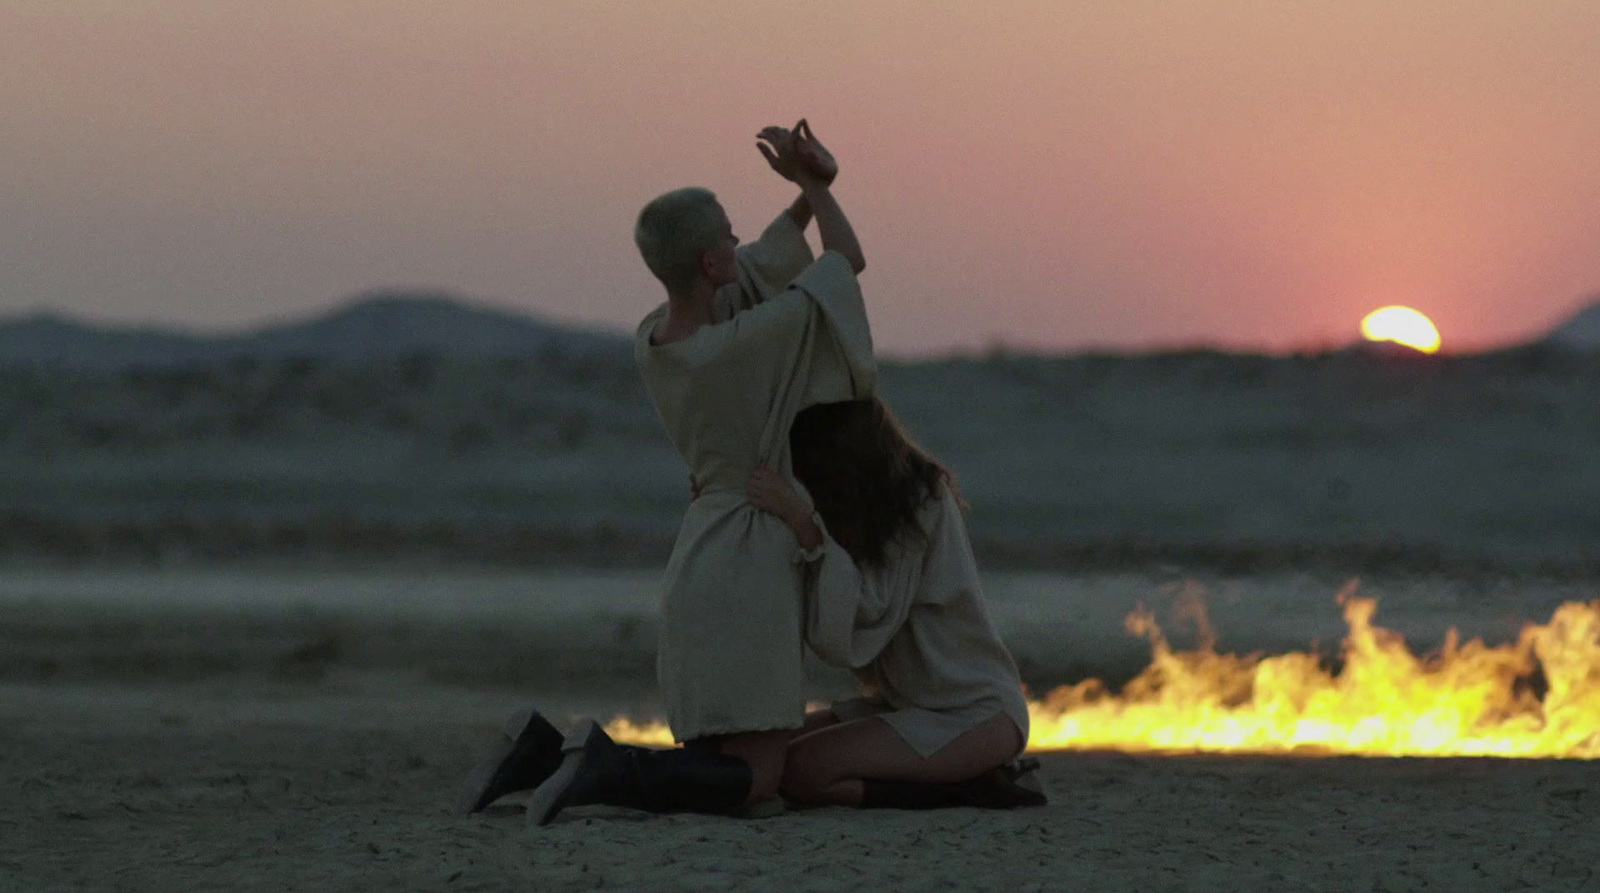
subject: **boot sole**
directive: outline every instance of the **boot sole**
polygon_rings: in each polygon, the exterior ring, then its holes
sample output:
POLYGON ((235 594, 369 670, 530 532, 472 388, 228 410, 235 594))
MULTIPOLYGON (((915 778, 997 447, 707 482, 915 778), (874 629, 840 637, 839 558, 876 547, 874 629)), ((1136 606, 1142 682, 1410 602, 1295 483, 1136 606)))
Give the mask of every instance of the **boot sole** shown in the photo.
POLYGON ((592 720, 585 720, 570 732, 563 744, 564 757, 560 765, 545 782, 535 789, 528 807, 527 820, 530 825, 544 826, 549 824, 561 810, 563 797, 584 763, 588 742, 596 735, 605 735, 604 731, 592 720))
POLYGON ((1025 757, 1003 767, 1012 784, 1031 795, 1028 802, 1020 804, 1025 807, 1031 807, 1048 805, 1048 793, 1039 774, 1040 762, 1037 758, 1025 757))
POLYGON ((515 712, 508 720, 502 730, 502 738, 490 755, 481 762, 470 772, 456 801, 456 812, 464 816, 478 813, 503 794, 490 796, 494 782, 505 762, 515 751, 521 737, 527 731, 533 715, 531 708, 515 712))

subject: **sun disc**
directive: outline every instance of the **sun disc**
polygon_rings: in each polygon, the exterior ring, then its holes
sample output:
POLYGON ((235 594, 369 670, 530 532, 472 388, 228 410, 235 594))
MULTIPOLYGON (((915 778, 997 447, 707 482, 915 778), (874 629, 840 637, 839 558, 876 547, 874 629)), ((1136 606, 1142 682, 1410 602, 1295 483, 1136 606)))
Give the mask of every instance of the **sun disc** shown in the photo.
POLYGON ((1388 341, 1400 344, 1425 353, 1433 353, 1439 349, 1441 341, 1437 328, 1425 315, 1410 307, 1394 305, 1380 308, 1368 314, 1361 323, 1361 330, 1364 337, 1370 341, 1388 341))

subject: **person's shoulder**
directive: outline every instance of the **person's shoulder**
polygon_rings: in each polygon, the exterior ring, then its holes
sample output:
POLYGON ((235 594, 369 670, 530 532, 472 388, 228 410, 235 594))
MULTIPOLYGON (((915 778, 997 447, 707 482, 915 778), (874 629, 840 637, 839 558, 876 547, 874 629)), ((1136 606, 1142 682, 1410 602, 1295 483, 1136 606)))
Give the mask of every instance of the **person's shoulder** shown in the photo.
POLYGON ((812 301, 805 293, 792 288, 780 291, 771 297, 733 314, 730 318, 703 327, 707 352, 745 361, 751 356, 771 353, 774 344, 790 336, 811 312, 812 301))
POLYGON ((650 343, 650 339, 656 327, 668 312, 668 304, 663 302, 644 316, 635 331, 635 342, 650 343))
POLYGON ((950 540, 964 540, 966 535, 962 504, 960 499, 947 481, 941 479, 935 493, 926 500, 918 510, 918 522, 927 535, 930 547, 936 547, 940 542, 950 540))
POLYGON ((653 333, 667 312, 667 304, 663 303, 646 314, 636 327, 634 335, 634 354, 636 362, 642 366, 650 359, 653 333))
POLYGON ((920 511, 927 516, 936 519, 953 515, 959 516, 961 512, 961 503, 947 480, 941 479, 938 483, 936 489, 924 503, 920 511))
POLYGON ((917 508, 914 515, 916 527, 922 532, 920 536, 913 530, 903 529, 895 541, 894 547, 896 551, 922 552, 932 545, 934 540, 939 537, 941 529, 946 526, 951 512, 959 513, 959 506, 950 495, 942 481, 937 491, 929 495, 917 508))
POLYGON ((733 352, 729 348, 734 339, 735 324, 739 316, 726 322, 703 324, 683 337, 659 343, 654 336, 666 316, 665 305, 643 319, 636 330, 634 342, 635 361, 642 369, 655 367, 685 371, 713 367, 733 352))

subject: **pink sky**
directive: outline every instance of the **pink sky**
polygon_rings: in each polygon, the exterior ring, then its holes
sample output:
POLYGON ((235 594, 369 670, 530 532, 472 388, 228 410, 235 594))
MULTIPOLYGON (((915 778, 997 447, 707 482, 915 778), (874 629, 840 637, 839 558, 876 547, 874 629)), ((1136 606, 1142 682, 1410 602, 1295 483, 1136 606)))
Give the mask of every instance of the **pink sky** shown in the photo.
POLYGON ((1600 63, 1600 5, 1584 0, 1348 2, 1063 3, 521 2, 25 2, 0 7, 0 107, 7 129, 0 141, 0 314, 47 309, 104 320, 174 323, 211 331, 328 308, 355 291, 389 285, 437 287, 554 318, 626 329, 662 297, 630 244, 636 208, 661 190, 694 182, 717 190, 746 238, 792 196, 753 149, 758 128, 807 115, 844 167, 837 190, 867 249, 866 289, 880 346, 898 354, 1010 345, 1059 349, 1207 344, 1286 351, 1350 341, 1364 312, 1387 303, 1411 304, 1434 318, 1450 350, 1509 343, 1547 328, 1600 288, 1600 63))

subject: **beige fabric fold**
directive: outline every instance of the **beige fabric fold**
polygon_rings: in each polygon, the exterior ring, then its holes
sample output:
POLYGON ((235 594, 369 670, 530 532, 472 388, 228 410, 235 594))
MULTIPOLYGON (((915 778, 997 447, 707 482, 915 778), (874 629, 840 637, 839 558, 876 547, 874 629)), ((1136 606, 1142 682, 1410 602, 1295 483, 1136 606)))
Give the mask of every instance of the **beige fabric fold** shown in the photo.
POLYGON ((1009 716, 1027 739, 1030 722, 1017 668, 988 615, 977 568, 958 501, 948 487, 942 487, 939 496, 924 503, 917 520, 927 539, 905 536, 890 546, 882 566, 859 567, 829 535, 820 548, 794 555, 806 568, 807 642, 823 661, 854 671, 867 700, 840 704, 840 718, 878 714, 923 757, 931 756, 962 733, 1000 712, 1009 716))
POLYGON ((798 727, 803 719, 801 568, 791 562, 794 535, 782 522, 751 507, 744 498, 745 479, 763 464, 790 473, 788 432, 798 411, 811 404, 869 397, 877 379, 870 330, 859 285, 846 259, 831 250, 813 261, 802 234, 785 213, 756 242, 739 250, 739 280, 717 295, 717 313, 726 317, 681 341, 657 346, 649 338, 666 311, 665 304, 644 318, 635 334, 635 360, 670 439, 700 484, 702 494, 686 511, 662 584, 658 679, 669 726, 679 742, 714 734, 798 727))

